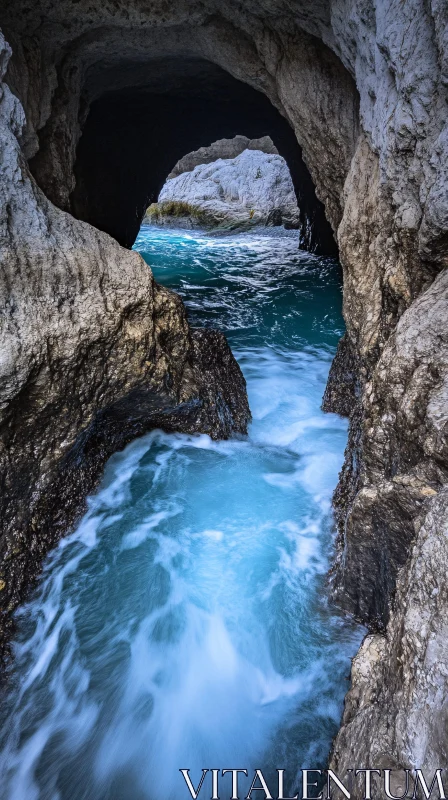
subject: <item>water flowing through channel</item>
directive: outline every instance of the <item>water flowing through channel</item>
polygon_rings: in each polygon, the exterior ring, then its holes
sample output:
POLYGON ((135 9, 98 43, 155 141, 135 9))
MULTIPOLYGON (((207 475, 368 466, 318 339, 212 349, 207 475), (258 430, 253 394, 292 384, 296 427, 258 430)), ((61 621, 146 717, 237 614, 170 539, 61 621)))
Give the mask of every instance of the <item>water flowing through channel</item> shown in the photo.
MULTIPOLYGON (((285 790, 297 789, 296 776, 301 767, 324 766, 339 721, 350 665, 363 631, 330 608, 324 582, 332 554, 331 499, 346 442, 346 421, 319 411, 330 362, 342 331, 340 277, 336 262, 299 252, 296 232, 255 232, 216 237, 200 233, 161 230, 143 227, 135 246, 152 266, 157 281, 181 291, 193 326, 213 325, 225 331, 246 377, 253 419, 248 437, 213 443, 207 436, 168 435, 155 430, 113 457, 79 527, 50 554, 39 586, 18 615, 14 663, 2 707, 0 796, 9 800, 181 800, 190 797, 179 768, 189 768, 195 786, 203 768, 261 768, 276 797, 275 769, 285 768, 285 790)), ((231 797, 229 774, 220 783, 220 800, 231 797)), ((212 796, 208 774, 199 798, 212 796)), ((241 798, 250 785, 241 780, 241 798)))

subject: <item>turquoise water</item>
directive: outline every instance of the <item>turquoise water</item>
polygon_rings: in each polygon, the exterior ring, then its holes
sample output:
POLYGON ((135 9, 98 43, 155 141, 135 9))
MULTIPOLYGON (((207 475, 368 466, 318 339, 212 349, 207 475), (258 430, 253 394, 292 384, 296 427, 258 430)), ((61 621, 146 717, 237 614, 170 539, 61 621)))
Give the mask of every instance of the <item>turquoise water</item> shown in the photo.
MULTIPOLYGON (((254 232, 218 238, 199 233, 142 228, 135 246, 151 265, 158 281, 181 291, 193 325, 214 325, 225 331, 246 377, 253 419, 248 438, 216 443, 205 436, 168 435, 155 430, 109 460, 100 489, 90 500, 82 524, 49 555, 40 584, 18 617, 14 667, 2 709, 0 796, 9 800, 180 800, 191 797, 178 769, 189 768, 195 786, 203 768, 261 768, 276 795, 275 769, 285 769, 285 790, 296 789, 299 768, 324 766, 339 721, 352 657, 363 632, 330 608, 324 580, 332 556, 331 499, 346 442, 346 421, 319 411, 330 363, 343 328, 338 263, 299 251, 296 232, 254 232)), ((230 798, 231 775, 220 781, 220 800, 230 798)), ((212 796, 208 773, 199 798, 212 796)), ((250 785, 240 779, 242 798, 250 785)))

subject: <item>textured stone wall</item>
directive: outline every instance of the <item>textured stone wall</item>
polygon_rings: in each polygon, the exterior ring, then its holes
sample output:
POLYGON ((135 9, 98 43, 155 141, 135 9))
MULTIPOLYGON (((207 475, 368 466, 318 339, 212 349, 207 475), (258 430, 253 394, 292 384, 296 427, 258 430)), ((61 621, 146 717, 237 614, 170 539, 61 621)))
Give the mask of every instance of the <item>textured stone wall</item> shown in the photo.
POLYGON ((446 666, 448 655, 447 603, 446 573, 448 566, 448 493, 446 487, 427 502, 421 516, 415 522, 417 535, 407 567, 400 573, 394 609, 385 635, 367 635, 352 665, 352 686, 346 698, 342 726, 334 745, 331 766, 344 781, 353 765, 367 765, 374 768, 395 770, 393 792, 397 797, 404 796, 405 778, 402 769, 423 769, 429 786, 437 769, 445 769, 448 761, 447 733, 448 719, 448 679, 446 666))

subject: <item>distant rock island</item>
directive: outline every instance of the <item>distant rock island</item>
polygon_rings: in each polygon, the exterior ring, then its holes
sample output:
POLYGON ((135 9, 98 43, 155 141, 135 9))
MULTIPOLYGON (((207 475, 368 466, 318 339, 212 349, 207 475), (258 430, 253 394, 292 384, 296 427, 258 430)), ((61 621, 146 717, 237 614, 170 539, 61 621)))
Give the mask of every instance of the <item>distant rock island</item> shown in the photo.
POLYGON ((202 148, 185 156, 177 163, 160 193, 157 203, 153 203, 148 209, 145 218, 146 223, 152 223, 192 227, 199 226, 227 229, 283 225, 290 228, 298 227, 300 222, 296 195, 287 163, 278 153, 270 137, 250 141, 241 135, 232 139, 219 140, 207 148, 202 148), (255 149, 256 145, 265 149, 255 149))

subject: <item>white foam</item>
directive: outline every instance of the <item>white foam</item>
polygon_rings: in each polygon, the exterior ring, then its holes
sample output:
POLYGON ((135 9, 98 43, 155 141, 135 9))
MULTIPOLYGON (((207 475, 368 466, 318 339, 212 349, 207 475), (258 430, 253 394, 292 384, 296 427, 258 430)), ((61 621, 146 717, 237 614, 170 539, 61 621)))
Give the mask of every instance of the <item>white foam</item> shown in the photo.
MULTIPOLYGON (((331 727, 341 710, 345 676, 358 639, 329 610, 322 587, 331 548, 327 517, 345 442, 347 423, 319 410, 331 355, 323 348, 274 346, 273 333, 298 312, 293 303, 269 321, 268 344, 242 345, 236 354, 246 376, 253 418, 248 437, 216 442, 206 435, 183 435, 152 431, 109 460, 100 490, 88 500, 88 510, 79 527, 50 554, 39 589, 19 614, 20 635, 15 643, 16 685, 4 702, 0 784, 8 800, 69 800, 75 773, 79 796, 149 797, 153 800, 181 800, 184 789, 178 769, 189 767, 195 781, 204 766, 258 766, 272 757, 272 741, 297 769, 306 757, 324 758, 330 745, 331 727), (310 742, 310 719, 316 733, 310 742), (126 791, 118 782, 125 777, 126 791)), ((177 258, 182 260, 183 289, 212 320, 236 331, 258 326, 268 305, 276 302, 278 282, 292 282, 299 271, 317 269, 317 259, 297 252, 297 237, 273 240, 254 234, 219 239, 197 232, 141 234, 140 243, 167 252, 166 275, 175 274, 177 258), (219 268, 219 287, 212 283, 219 268), (208 281, 196 297, 202 279, 208 281)))

